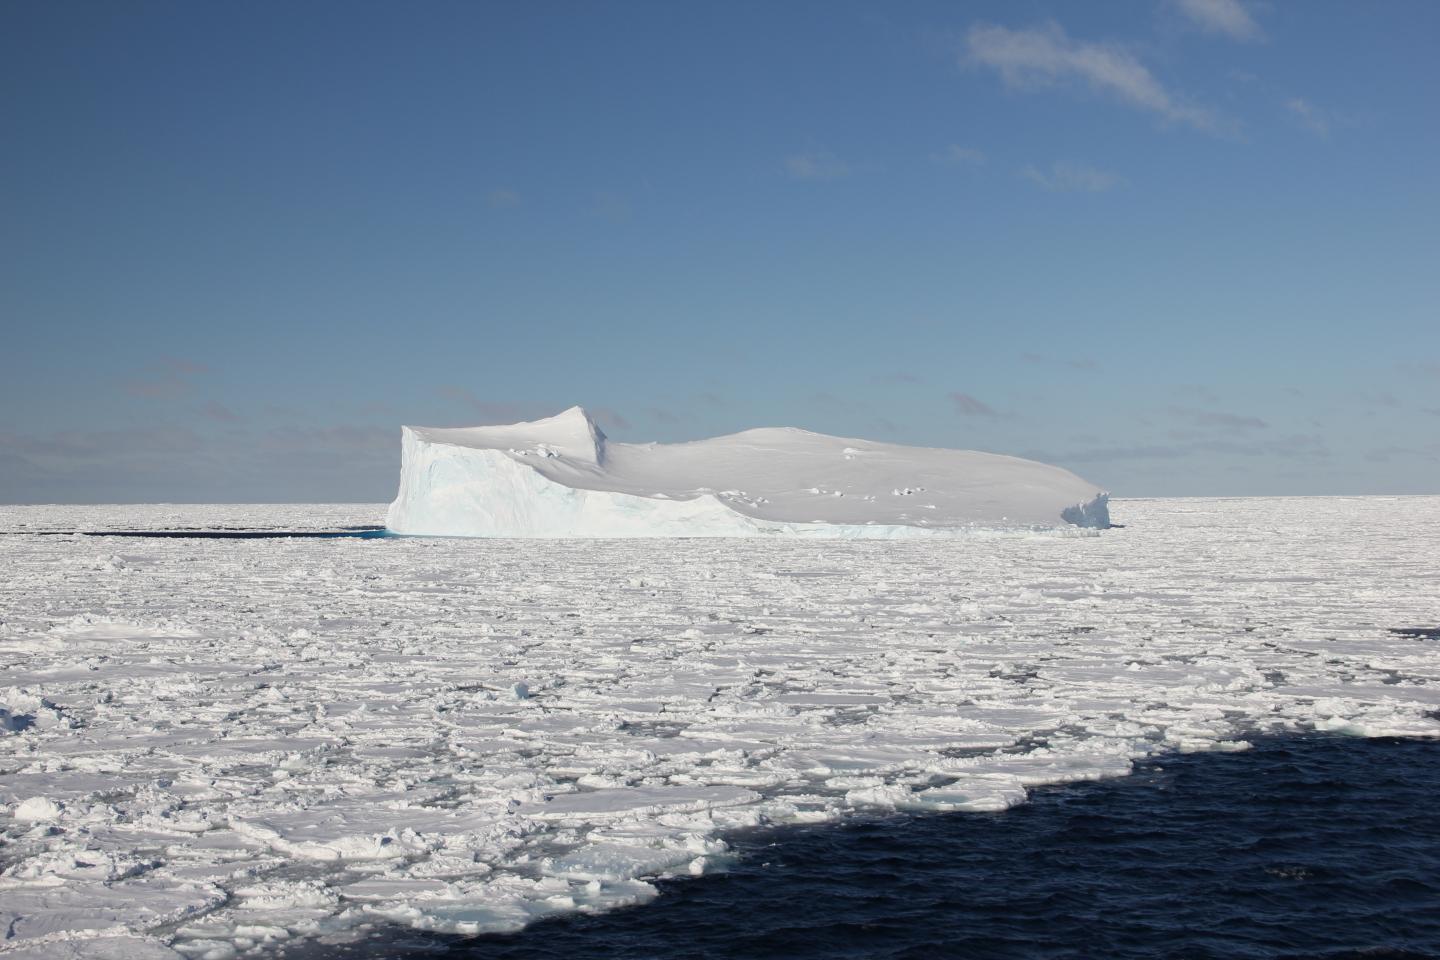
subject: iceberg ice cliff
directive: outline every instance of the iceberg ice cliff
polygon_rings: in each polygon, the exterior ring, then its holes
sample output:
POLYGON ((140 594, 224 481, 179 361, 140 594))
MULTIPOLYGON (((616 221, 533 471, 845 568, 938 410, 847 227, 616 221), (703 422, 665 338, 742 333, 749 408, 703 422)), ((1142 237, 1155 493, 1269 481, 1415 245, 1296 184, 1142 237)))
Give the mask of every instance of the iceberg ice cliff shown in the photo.
POLYGON ((1029 460, 973 451, 925 448, 834 437, 793 428, 761 428, 705 440, 674 444, 610 442, 582 408, 575 407, 548 419, 509 425, 451 429, 402 427, 402 472, 398 494, 387 515, 387 529, 399 534, 504 537, 723 537, 777 535, 839 538, 933 536, 979 529, 1109 525, 1107 495, 1067 470, 1029 460))

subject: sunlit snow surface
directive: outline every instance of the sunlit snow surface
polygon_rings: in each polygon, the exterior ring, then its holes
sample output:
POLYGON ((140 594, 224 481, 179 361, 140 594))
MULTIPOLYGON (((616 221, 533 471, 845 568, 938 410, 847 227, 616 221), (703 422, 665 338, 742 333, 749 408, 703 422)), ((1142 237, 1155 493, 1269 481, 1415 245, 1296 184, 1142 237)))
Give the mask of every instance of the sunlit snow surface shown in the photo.
POLYGON ((232 526, 327 529, 378 522, 382 507, 0 507, 0 547, 0 927, 7 956, 229 957, 302 937, 343 938, 377 922, 463 932, 514 929, 540 916, 645 901, 655 893, 644 877, 702 872, 724 853, 723 832, 762 822, 815 822, 869 809, 994 810, 1022 801, 1026 786, 1123 774, 1133 759, 1166 750, 1235 749, 1253 732, 1319 728, 1365 735, 1440 735, 1440 640, 1389 629, 1440 625, 1440 498, 1118 501, 1111 512, 1124 529, 907 542, 748 540, 523 541, 422 539, 159 540, 35 535, 37 531, 232 526))

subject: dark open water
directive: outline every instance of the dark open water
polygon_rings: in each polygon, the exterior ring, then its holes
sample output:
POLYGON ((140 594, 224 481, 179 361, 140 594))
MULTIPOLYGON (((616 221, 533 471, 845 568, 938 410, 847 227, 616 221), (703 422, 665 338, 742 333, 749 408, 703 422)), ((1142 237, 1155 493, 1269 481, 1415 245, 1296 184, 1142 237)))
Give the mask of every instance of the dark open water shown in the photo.
POLYGON ((902 817, 843 825, 756 832, 734 838, 740 857, 728 873, 662 884, 663 895, 653 904, 596 917, 578 916, 541 923, 517 935, 468 939, 392 932, 331 954, 351 957, 438 956, 448 960, 579 958, 916 958, 1440 958, 1440 742, 1311 737, 1262 740, 1249 753, 1183 755, 1145 766, 1130 778, 1035 791, 1032 802, 1004 813, 902 817))

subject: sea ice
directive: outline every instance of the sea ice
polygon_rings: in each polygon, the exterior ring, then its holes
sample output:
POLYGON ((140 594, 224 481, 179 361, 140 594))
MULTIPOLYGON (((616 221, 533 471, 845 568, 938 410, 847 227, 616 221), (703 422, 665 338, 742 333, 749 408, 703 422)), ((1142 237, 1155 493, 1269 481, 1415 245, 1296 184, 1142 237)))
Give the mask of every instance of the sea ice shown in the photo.
MULTIPOLYGON (((655 877, 700 874, 725 854, 725 833, 755 825, 815 823, 870 811, 999 811, 1022 801, 1031 786, 1123 775, 1135 760, 1174 751, 1243 749, 1245 737, 1303 729, 1382 737, 1440 735, 1440 659, 1433 636, 1387 629, 1440 624, 1440 498, 1117 501, 1125 528, 1086 538, 1019 532, 923 541, 686 540, 312 539, 230 541, 39 536, 40 531, 152 526, 158 509, 0 507, 0 546, 0 699, 10 719, 0 746, 0 957, 137 960, 263 955, 297 939, 354 937, 377 923, 462 933, 513 930, 546 916, 642 903, 656 896, 655 877)), ((368 522, 383 507, 163 507, 174 526, 338 525, 368 522)))

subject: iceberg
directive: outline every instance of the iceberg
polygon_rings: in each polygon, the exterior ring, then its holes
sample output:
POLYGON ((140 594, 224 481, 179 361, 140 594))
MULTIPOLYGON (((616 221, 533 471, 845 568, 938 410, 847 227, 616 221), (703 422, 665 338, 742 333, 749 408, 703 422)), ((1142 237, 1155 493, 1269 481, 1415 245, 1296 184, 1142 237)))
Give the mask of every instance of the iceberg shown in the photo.
POLYGON ((838 538, 882 538, 953 535, 978 530, 1109 526, 1108 495, 1065 469, 1025 459, 975 451, 917 447, 829 436, 795 428, 761 428, 704 440, 669 444, 612 442, 578 405, 550 418, 517 424, 463 428, 402 427, 402 463, 398 495, 387 512, 387 530, 404 535, 533 538, 800 536, 838 538))

